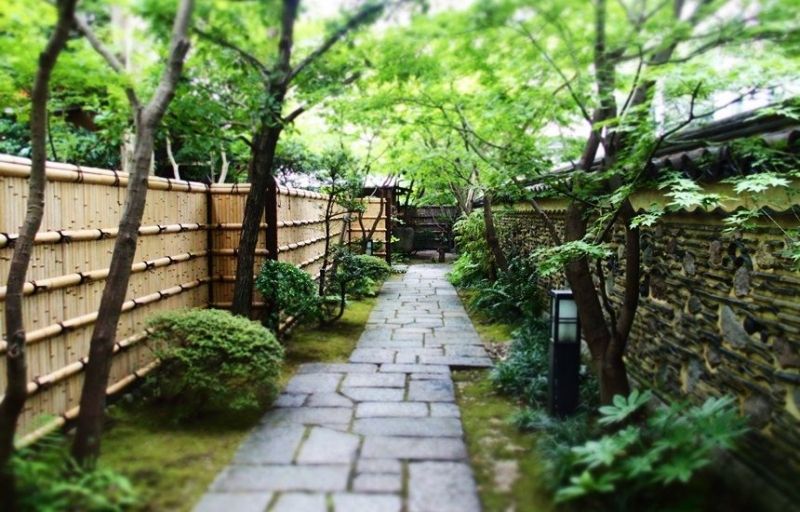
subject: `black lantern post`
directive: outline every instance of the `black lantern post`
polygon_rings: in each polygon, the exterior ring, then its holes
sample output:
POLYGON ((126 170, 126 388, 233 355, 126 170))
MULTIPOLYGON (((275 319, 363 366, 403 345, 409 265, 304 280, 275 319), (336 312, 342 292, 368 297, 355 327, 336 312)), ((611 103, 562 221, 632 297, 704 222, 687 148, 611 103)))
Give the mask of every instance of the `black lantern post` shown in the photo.
POLYGON ((571 290, 551 290, 551 331, 549 381, 549 408, 552 415, 562 417, 572 414, 576 409, 578 404, 580 357, 580 324, 576 305, 571 290))

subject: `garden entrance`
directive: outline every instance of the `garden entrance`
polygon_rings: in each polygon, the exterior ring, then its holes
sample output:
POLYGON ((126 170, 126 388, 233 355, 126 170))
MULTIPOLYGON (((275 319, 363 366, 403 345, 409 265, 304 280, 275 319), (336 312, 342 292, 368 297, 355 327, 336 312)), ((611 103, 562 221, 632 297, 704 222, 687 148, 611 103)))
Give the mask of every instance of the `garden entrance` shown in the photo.
POLYGON ((451 367, 487 367, 491 364, 481 340, 450 283, 445 279, 446 265, 412 265, 401 279, 386 281, 357 346, 346 363, 312 363, 301 366, 265 417, 241 446, 231 465, 220 473, 195 511, 238 510, 261 510, 282 511, 326 511, 330 499, 336 511, 426 512, 480 511, 476 485, 468 462, 459 410, 456 405, 451 367))

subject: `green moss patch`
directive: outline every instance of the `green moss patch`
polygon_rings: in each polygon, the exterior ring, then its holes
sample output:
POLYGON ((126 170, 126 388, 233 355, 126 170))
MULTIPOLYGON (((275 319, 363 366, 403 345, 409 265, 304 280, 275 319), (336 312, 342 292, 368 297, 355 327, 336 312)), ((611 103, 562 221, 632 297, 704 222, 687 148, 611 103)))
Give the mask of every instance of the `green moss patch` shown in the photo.
POLYGON ((541 481, 542 467, 535 451, 536 436, 519 432, 508 420, 518 407, 513 401, 494 392, 486 371, 455 371, 454 378, 471 462, 474 470, 479 492, 485 512, 504 512, 510 510, 521 512, 546 512, 554 509, 549 492, 541 481))

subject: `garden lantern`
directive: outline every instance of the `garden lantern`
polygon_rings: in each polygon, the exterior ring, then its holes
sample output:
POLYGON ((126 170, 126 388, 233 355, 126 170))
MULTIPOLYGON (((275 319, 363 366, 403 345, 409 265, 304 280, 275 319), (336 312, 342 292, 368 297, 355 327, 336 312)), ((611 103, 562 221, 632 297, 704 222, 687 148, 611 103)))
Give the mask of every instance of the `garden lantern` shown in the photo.
POLYGON ((576 304, 571 290, 550 290, 551 306, 550 316, 551 328, 549 382, 549 395, 548 399, 550 413, 555 416, 564 417, 574 412, 578 404, 580 358, 580 324, 576 304))

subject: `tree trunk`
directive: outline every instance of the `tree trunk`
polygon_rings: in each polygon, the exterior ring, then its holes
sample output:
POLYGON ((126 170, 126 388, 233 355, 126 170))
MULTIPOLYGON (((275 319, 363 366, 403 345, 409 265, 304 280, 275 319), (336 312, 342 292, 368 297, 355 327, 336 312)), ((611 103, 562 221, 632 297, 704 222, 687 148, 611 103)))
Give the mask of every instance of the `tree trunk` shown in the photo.
POLYGON ((58 4, 58 18, 53 32, 40 56, 31 96, 31 168, 25 220, 15 244, 8 275, 5 305, 7 383, 4 397, 0 403, 0 509, 14 510, 16 496, 14 480, 8 464, 12 454, 17 422, 27 397, 27 372, 25 354, 25 333, 22 309, 23 290, 35 236, 40 227, 44 211, 44 193, 46 178, 47 105, 51 73, 68 39, 77 0, 60 0, 58 4))
POLYGON ((507 260, 499 241, 494 223, 491 195, 487 192, 484 197, 483 210, 483 214, 485 226, 485 235, 486 241, 491 253, 494 264, 499 271, 504 272, 507 270, 508 266, 507 260))
POLYGON ((261 222, 264 215, 269 182, 273 165, 275 152, 282 129, 279 125, 271 128, 266 128, 254 138, 256 143, 253 147, 251 181, 251 187, 247 197, 244 213, 242 227, 237 255, 237 265, 232 304, 232 313, 250 318, 252 308, 254 265, 255 253, 261 222))
POLYGON ((72 449, 73 457, 82 465, 89 467, 94 465, 99 454, 108 382, 117 330, 122 306, 126 296, 148 189, 147 185, 153 150, 153 142, 155 131, 173 97, 189 45, 186 35, 193 6, 193 0, 182 0, 175 18, 169 60, 152 100, 140 113, 134 113, 139 119, 134 156, 134 169, 129 178, 126 200, 109 268, 109 275, 104 287, 97 319, 90 343, 89 358, 86 366, 75 439, 72 449))

